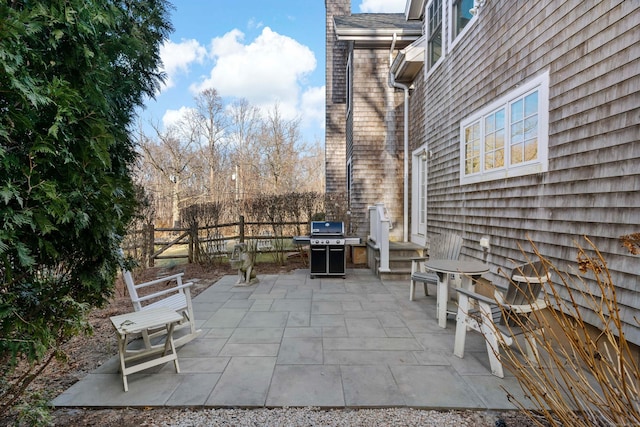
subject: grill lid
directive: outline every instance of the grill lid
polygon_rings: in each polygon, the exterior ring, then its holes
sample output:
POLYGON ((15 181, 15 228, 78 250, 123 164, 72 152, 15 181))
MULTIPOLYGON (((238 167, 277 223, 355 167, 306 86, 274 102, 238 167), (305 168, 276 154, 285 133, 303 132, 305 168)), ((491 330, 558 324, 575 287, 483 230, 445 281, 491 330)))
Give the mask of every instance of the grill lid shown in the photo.
POLYGON ((336 236, 342 236, 344 233, 344 223, 339 221, 311 221, 311 235, 314 236, 322 235, 325 236, 329 235, 336 236))

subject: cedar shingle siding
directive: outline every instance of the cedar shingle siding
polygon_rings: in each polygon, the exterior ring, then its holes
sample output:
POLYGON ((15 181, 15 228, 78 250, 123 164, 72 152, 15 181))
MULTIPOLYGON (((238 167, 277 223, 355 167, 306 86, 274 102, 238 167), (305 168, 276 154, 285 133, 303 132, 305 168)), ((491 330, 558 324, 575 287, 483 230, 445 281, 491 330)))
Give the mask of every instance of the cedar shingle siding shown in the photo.
MULTIPOLYGON (((396 222, 402 218, 402 137, 402 94, 389 87, 387 83, 389 75, 389 59, 388 52, 370 49, 356 49, 353 55, 353 91, 352 160, 353 180, 351 196, 352 222, 358 224, 357 232, 366 236, 369 228, 367 207, 381 201, 385 203, 391 217, 396 222)), ((391 234, 402 236, 401 227, 396 227, 391 234)))
MULTIPOLYGON (((628 339, 640 344, 640 329, 633 318, 638 315, 640 258, 628 255, 617 239, 621 235, 640 231, 640 8, 640 3, 629 1, 559 1, 517 2, 493 0, 482 10, 478 20, 448 54, 443 63, 426 76, 426 142, 435 155, 428 163, 428 232, 437 232, 443 228, 460 230, 466 240, 463 254, 480 258, 477 242, 482 235, 490 235, 492 246, 488 261, 495 266, 509 267, 509 258, 524 260, 517 244, 529 249, 528 235, 542 253, 561 267, 575 263, 576 252, 575 243, 585 246, 583 235, 589 236, 603 253, 613 274, 628 339), (550 71, 549 128, 549 172, 460 186, 459 145, 460 120, 546 70, 550 71)), ((414 133, 421 128, 414 124, 414 133)))

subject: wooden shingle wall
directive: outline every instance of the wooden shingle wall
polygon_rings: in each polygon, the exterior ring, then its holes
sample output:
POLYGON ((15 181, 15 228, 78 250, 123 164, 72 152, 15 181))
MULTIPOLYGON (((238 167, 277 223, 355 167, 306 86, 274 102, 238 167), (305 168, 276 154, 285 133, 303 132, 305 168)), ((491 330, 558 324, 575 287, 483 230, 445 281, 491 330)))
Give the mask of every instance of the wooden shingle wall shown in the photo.
POLYGON ((325 146, 325 177, 327 193, 344 193, 346 186, 346 137, 345 130, 346 100, 346 77, 345 70, 347 65, 348 43, 336 41, 333 25, 333 16, 348 15, 351 7, 350 0, 326 0, 326 7, 326 93, 325 146))
POLYGON ((353 116, 352 135, 353 181, 351 201, 352 224, 357 224, 357 234, 364 238, 369 232, 368 206, 383 201, 394 224, 389 236, 393 240, 402 240, 403 196, 403 92, 388 86, 389 72, 389 51, 384 49, 354 49, 353 54, 353 116))
POLYGON ((426 110, 423 128, 414 123, 411 144, 414 149, 425 139, 435 155, 428 161, 428 233, 437 233, 444 229, 458 230, 466 240, 463 256, 482 258, 478 242, 482 235, 491 236, 491 251, 488 258, 494 274, 499 266, 509 270, 512 265, 509 259, 524 261, 519 245, 530 253, 529 237, 542 253, 562 269, 576 265, 576 243, 585 246, 584 234, 591 238, 605 257, 617 288, 627 339, 640 345, 640 329, 633 316, 640 317, 640 257, 628 254, 618 241, 619 236, 640 231, 640 2, 620 0, 596 1, 564 0, 519 1, 493 0, 486 3, 475 23, 451 50, 447 47, 446 58, 437 68, 426 74, 424 99, 426 110), (486 105, 547 70, 550 74, 549 125, 549 172, 465 185, 460 185, 460 121, 486 105))

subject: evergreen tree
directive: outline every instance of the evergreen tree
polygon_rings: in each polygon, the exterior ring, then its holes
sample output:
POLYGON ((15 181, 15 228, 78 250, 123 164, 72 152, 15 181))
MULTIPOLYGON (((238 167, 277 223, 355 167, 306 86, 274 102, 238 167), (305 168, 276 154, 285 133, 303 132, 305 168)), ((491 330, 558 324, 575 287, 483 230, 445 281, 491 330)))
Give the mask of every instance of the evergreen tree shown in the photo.
MULTIPOLYGON (((5 378, 16 361, 24 359, 33 364, 52 354, 60 343, 84 329, 83 320, 88 309, 105 303, 111 295, 119 261, 118 248, 135 208, 134 188, 129 172, 136 159, 136 148, 128 134, 128 128, 146 97, 154 97, 163 76, 158 73, 160 45, 171 31, 168 15, 170 5, 164 0, 5 0, 0 5, 0 367, 0 377, 5 378)), ((0 383, 0 414, 14 401, 26 383, 0 383)))

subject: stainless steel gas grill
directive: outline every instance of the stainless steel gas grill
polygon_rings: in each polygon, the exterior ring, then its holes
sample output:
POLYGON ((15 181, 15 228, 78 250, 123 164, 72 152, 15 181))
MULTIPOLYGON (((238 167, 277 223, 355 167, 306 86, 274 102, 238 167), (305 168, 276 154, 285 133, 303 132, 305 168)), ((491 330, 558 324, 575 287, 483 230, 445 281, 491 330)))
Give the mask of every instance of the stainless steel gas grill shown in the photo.
POLYGON ((294 237, 294 243, 299 244, 304 244, 308 243, 310 246, 309 261, 311 279, 318 275, 329 276, 345 276, 346 270, 346 245, 360 243, 360 239, 356 237, 344 237, 344 223, 335 221, 311 221, 311 233, 309 237, 303 236, 294 237))

